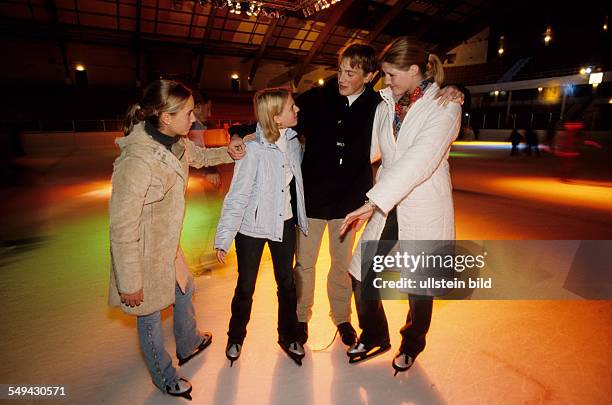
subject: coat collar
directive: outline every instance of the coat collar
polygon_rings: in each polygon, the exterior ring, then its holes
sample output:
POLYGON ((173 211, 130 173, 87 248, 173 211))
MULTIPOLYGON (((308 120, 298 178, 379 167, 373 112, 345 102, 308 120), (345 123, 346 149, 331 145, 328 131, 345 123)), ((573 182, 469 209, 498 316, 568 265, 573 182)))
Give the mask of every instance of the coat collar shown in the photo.
MULTIPOLYGON (((388 86, 379 91, 379 93, 384 102, 389 106, 392 111, 395 106, 395 101, 391 90, 388 86)), ((427 89, 422 97, 416 103, 421 100, 429 99, 429 100, 433 99, 440 87, 434 81, 427 89)))
MULTIPOLYGON (((263 133, 263 130, 258 122, 257 124, 255 133, 256 141, 260 144, 264 146, 271 147, 278 147, 274 143, 270 143, 265 137, 263 133)), ((287 128, 287 129, 284 135, 287 141, 290 141, 298 136, 297 132, 291 128, 287 128)))
POLYGON ((177 172, 182 179, 186 181, 186 173, 182 166, 181 161, 186 151, 183 138, 182 138, 172 146, 173 152, 169 151, 165 146, 156 141, 146 132, 144 122, 135 125, 132 131, 129 135, 122 138, 117 138, 115 142, 119 147, 122 150, 132 145, 137 148, 147 150, 147 155, 172 169, 177 172))
POLYGON ((156 128, 149 122, 145 120, 144 130, 145 128, 146 133, 150 136, 155 140, 166 147, 167 149, 171 150, 172 146, 180 140, 180 136, 169 136, 163 133, 156 128))

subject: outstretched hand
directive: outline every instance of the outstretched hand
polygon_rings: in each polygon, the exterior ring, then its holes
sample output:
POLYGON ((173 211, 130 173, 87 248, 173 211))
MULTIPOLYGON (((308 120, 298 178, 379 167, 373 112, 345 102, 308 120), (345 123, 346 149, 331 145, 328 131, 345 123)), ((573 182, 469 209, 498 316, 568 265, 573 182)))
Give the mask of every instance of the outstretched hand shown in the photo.
POLYGON ((372 204, 367 203, 362 206, 356 210, 348 214, 344 219, 342 225, 340 229, 340 234, 341 238, 352 226, 358 231, 363 225, 373 214, 375 209, 372 204))

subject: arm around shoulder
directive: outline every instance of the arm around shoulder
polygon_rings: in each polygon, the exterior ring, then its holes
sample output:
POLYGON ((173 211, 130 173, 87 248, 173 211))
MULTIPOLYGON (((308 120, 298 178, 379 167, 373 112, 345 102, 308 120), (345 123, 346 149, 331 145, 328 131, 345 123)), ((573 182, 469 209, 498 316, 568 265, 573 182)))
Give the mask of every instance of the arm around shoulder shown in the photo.
POLYGON ((214 166, 222 164, 232 163, 233 161, 227 151, 227 147, 211 148, 201 147, 195 144, 189 139, 185 138, 184 141, 189 165, 198 168, 205 166, 214 166))

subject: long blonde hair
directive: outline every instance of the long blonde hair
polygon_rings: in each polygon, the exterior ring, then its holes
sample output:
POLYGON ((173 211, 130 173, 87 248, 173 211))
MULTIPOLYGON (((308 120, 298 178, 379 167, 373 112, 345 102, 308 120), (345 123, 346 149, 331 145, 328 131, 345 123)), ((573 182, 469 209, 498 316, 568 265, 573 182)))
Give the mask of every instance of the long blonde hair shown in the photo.
POLYGON ((124 122, 124 135, 126 136, 130 134, 135 124, 147 120, 158 129, 160 115, 164 112, 171 114, 178 112, 192 95, 191 90, 180 82, 171 80, 155 80, 147 86, 141 99, 138 103, 132 105, 128 108, 124 122))
POLYGON ((280 115, 287 101, 291 95, 291 91, 283 87, 269 88, 260 90, 256 93, 253 100, 256 118, 262 128, 265 138, 271 143, 275 143, 280 136, 279 128, 274 120, 274 116, 280 115))
POLYGON ((427 52, 422 44, 416 40, 404 36, 396 39, 387 46, 384 50, 381 59, 381 63, 384 62, 391 64, 400 70, 407 71, 413 65, 418 66, 425 79, 432 78, 439 86, 444 82, 444 76, 443 65, 441 61, 435 54, 427 52))

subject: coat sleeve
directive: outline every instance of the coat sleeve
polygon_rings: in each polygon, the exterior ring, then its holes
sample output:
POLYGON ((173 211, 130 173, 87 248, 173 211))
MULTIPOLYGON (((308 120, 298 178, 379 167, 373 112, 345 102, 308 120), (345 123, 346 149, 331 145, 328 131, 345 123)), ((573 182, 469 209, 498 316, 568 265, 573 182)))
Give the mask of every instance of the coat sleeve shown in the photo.
POLYGON ((247 153, 243 159, 236 161, 232 181, 228 192, 225 198, 215 237, 215 249, 220 249, 227 252, 241 225, 245 211, 252 194, 256 177, 259 156, 253 148, 249 146, 250 142, 247 142, 247 153))
POLYGON ((188 162, 189 165, 198 168, 205 166, 214 166, 233 162, 227 151, 227 147, 213 148, 200 147, 187 138, 184 138, 188 162))
POLYGON ((436 110, 428 120, 426 127, 417 136, 413 144, 402 153, 391 166, 384 166, 384 172, 373 187, 367 194, 368 198, 372 201, 386 214, 392 209, 416 187, 431 177, 433 173, 445 157, 450 146, 457 136, 459 131, 461 115, 461 107, 457 104, 451 104, 442 110, 436 110))
POLYGON ((141 219, 146 194, 151 182, 151 169, 142 159, 128 156, 116 165, 112 178, 112 192, 110 202, 110 240, 113 269, 119 293, 136 293, 143 287, 143 253, 141 247, 141 219))
POLYGON ((380 145, 380 141, 379 120, 381 119, 382 115, 386 113, 386 109, 383 102, 381 102, 376 110, 374 119, 372 127, 372 133, 371 142, 370 157, 371 163, 374 163, 381 159, 380 145))

